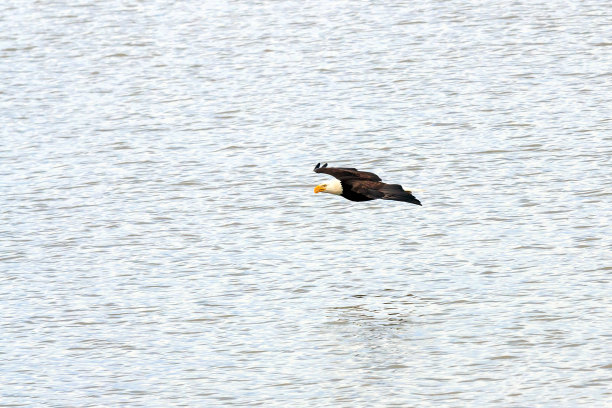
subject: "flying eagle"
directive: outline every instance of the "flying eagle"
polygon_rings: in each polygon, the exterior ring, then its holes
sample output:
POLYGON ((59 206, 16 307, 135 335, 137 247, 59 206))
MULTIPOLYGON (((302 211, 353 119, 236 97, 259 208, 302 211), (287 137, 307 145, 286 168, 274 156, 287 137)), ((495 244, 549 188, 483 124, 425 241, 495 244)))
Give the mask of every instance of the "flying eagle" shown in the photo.
POLYGON ((317 185, 314 190, 315 193, 323 192, 338 195, 352 201, 368 201, 377 199, 401 201, 421 205, 420 201, 411 194, 411 191, 405 190, 398 184, 385 184, 375 173, 360 171, 354 168, 328 168, 326 163, 322 165, 319 163, 314 167, 314 172, 319 173, 324 173, 335 177, 335 180, 327 183, 317 185))

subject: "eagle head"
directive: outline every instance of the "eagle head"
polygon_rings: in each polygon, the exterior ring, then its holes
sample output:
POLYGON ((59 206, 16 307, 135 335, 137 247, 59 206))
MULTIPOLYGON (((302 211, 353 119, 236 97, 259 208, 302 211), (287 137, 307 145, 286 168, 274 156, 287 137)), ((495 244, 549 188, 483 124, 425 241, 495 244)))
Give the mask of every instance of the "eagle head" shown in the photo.
POLYGON ((341 183, 339 180, 333 180, 327 183, 317 185, 314 190, 314 193, 324 192, 327 193, 338 195, 342 194, 343 190, 341 183))

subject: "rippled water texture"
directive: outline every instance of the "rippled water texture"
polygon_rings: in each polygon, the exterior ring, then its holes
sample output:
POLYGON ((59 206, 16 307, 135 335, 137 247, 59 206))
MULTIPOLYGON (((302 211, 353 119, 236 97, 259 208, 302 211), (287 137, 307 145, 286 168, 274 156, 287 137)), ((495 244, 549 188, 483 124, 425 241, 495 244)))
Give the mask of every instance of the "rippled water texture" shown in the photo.
POLYGON ((564 2, 390 1, 9 1, 0 4, 0 308, 0 406, 68 406, 463 407, 604 406, 612 400, 611 308, 612 238, 612 7, 601 0, 564 2), (389 201, 354 203, 332 195, 313 193, 313 187, 329 177, 311 172, 318 161, 377 172, 384 180, 414 188, 424 207, 389 201))

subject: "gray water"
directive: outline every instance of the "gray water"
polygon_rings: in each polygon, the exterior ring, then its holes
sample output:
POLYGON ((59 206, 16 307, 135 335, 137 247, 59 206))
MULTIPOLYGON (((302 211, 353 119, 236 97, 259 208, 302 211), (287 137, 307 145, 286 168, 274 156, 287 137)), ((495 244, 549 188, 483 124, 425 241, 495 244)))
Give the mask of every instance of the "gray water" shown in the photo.
POLYGON ((455 407, 612 406, 611 288, 612 260, 612 8, 607 1, 486 2, 468 1, 206 1, 18 1, 0 4, 0 307, 0 406, 76 406, 455 407), (417 189, 423 207, 392 201, 353 202, 312 191, 329 177, 311 172, 319 161, 376 172, 386 181, 417 189))

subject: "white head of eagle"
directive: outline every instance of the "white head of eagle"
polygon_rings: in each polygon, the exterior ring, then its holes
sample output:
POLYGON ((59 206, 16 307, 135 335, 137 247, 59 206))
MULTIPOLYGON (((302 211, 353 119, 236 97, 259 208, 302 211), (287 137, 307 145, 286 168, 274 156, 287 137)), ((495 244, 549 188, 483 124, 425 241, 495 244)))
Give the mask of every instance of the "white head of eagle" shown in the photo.
POLYGON ((314 190, 315 193, 323 192, 337 195, 341 195, 343 191, 343 189, 340 180, 335 179, 326 183, 317 185, 314 190))

